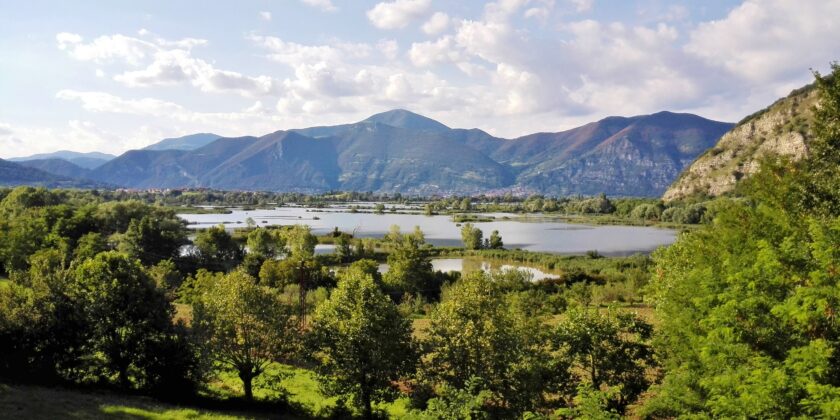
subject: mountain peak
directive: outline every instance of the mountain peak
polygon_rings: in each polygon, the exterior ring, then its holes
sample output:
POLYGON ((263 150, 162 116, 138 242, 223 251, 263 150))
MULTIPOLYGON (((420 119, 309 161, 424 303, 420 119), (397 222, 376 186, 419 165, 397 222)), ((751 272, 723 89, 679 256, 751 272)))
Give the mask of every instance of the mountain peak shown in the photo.
POLYGON ((362 122, 370 122, 379 123, 395 127, 402 128, 440 131, 449 130, 449 127, 439 122, 432 119, 412 112, 404 109, 396 109, 373 115, 362 122))

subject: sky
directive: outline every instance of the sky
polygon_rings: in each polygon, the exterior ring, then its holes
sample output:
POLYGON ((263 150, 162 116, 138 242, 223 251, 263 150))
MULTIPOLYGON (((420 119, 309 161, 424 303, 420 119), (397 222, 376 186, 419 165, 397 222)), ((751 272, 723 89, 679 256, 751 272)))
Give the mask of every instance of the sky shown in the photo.
POLYGON ((226 136, 261 135, 279 130, 353 122, 390 109, 403 108, 434 118, 454 128, 479 128, 507 139, 538 131, 560 131, 613 115, 632 116, 662 111, 687 112, 722 121, 736 121, 813 80, 811 69, 827 72, 830 62, 840 59, 840 0, 707 0, 703 1, 627 0, 500 0, 496 2, 428 0, 252 0, 222 1, 203 0, 87 1, 0 0, 0 157, 7 158, 57 150, 98 151, 117 154, 165 139, 204 131, 226 136))

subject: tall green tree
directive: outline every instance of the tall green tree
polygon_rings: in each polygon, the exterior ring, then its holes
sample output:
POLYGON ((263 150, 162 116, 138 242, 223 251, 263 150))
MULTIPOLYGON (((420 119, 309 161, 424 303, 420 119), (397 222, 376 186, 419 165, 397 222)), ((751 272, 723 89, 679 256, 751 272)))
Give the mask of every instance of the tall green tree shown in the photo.
POLYGON ((246 244, 248 249, 248 253, 258 255, 265 259, 272 259, 285 253, 285 238, 277 231, 264 228, 256 228, 248 233, 246 244))
POLYGON ((492 406, 504 410, 496 415, 516 416, 541 405, 546 394, 556 392, 569 378, 566 363, 549 355, 547 338, 541 331, 541 320, 537 317, 531 317, 509 305, 499 284, 481 271, 466 276, 445 290, 441 302, 431 315, 426 337, 421 344, 424 352, 420 375, 434 385, 443 385, 456 389, 466 389, 475 378, 481 379, 486 390, 492 393, 492 406))
POLYGON ((83 262, 75 269, 74 300, 82 309, 89 328, 88 350, 99 362, 92 365, 94 372, 106 377, 112 374, 116 375, 120 385, 127 388, 138 382, 142 382, 144 367, 141 362, 147 358, 145 353, 162 335, 171 332, 173 310, 163 292, 145 272, 139 262, 114 251, 99 254, 94 258, 83 262))
POLYGON ((0 375, 9 378, 49 382, 69 379, 68 373, 78 370, 82 365, 84 344, 87 337, 87 329, 82 306, 77 304, 72 295, 73 273, 61 252, 49 249, 40 251, 30 257, 31 266, 26 273, 16 271, 7 287, 0 287, 0 375))
POLYGON ((389 290, 400 296, 406 292, 413 294, 419 292, 427 294, 434 288, 432 284, 432 266, 431 261, 423 248, 425 241, 422 231, 416 229, 412 234, 401 234, 398 227, 392 227, 391 231, 387 236, 388 246, 392 249, 387 258, 389 269, 383 276, 384 283, 389 290))
POLYGON ((296 259, 307 259, 313 257, 315 248, 318 242, 317 238, 312 234, 309 226, 303 225, 294 225, 293 227, 287 230, 284 234, 290 257, 296 259))
POLYGON ((414 350, 411 340, 411 325, 409 320, 402 317, 388 296, 384 294, 370 275, 364 275, 362 270, 350 270, 339 282, 329 299, 318 307, 312 321, 311 343, 318 365, 317 370, 328 394, 350 396, 361 411, 364 418, 372 418, 372 405, 374 401, 392 400, 396 394, 394 383, 411 372, 414 364, 414 350))
POLYGON ((299 347, 299 332, 292 310, 274 289, 256 284, 254 279, 242 271, 234 271, 207 285, 194 306, 193 315, 193 326, 196 334, 209 351, 213 360, 233 368, 237 373, 243 384, 245 399, 253 399, 253 379, 262 374, 271 362, 290 359, 299 347))
POLYGON ((163 260, 179 257, 181 246, 188 243, 186 228, 183 221, 152 214, 153 215, 145 215, 141 218, 131 220, 119 246, 120 250, 139 260, 146 265, 152 265, 163 260))
POLYGON ((223 225, 218 225, 199 232, 194 241, 195 250, 200 264, 204 267, 214 271, 230 271, 242 261, 244 254, 242 247, 225 229, 223 225))
POLYGON ((566 313, 566 317, 559 323, 553 338, 560 351, 572 361, 573 371, 579 372, 580 382, 587 384, 589 388, 599 390, 605 387, 618 390, 609 398, 609 408, 621 412, 639 396, 650 384, 650 374, 647 370, 653 367, 653 349, 650 342, 653 331, 652 326, 631 313, 619 313, 612 309, 603 314, 597 309, 573 308, 566 313))
POLYGON ((476 227, 471 223, 465 223, 461 229, 461 235, 463 244, 466 249, 471 250, 477 250, 483 248, 483 233, 480 228, 476 227))
POLYGON ((502 238, 498 231, 499 230, 493 230, 488 240, 487 248, 492 249, 503 249, 504 245, 502 238))

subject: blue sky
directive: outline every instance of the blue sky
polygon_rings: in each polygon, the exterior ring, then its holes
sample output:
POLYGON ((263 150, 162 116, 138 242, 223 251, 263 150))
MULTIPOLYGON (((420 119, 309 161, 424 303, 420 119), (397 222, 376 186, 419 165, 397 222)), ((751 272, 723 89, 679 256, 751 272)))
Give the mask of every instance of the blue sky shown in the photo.
POLYGON ((424 0, 360 1, 356 0, 168 1, 0 1, 0 158, 64 149, 118 153, 169 137, 209 131, 224 135, 260 135, 282 129, 356 121, 387 109, 404 108, 429 116, 455 127, 479 127, 499 136, 512 137, 536 131, 559 131, 611 115, 639 115, 665 110, 694 113, 718 120, 736 121, 811 80, 810 69, 826 70, 830 61, 840 59, 839 1, 746 0, 673 1, 655 0, 500 0, 495 2, 424 0))

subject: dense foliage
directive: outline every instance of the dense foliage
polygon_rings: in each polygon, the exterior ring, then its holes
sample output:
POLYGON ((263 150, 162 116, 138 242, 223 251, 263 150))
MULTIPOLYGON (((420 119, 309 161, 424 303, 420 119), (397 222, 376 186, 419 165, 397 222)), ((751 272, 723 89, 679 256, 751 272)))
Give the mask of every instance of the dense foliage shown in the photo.
POLYGON ((840 301, 840 215, 838 182, 840 171, 840 67, 834 65, 834 78, 816 77, 821 91, 821 105, 817 112, 816 137, 811 145, 811 156, 798 164, 783 160, 768 160, 758 174, 744 188, 745 199, 729 201, 710 226, 683 236, 675 245, 657 252, 653 287, 658 316, 662 321, 659 345, 665 361, 665 376, 646 412, 666 416, 694 413, 720 417, 765 418, 835 418, 840 415, 840 328, 835 317, 840 301))

